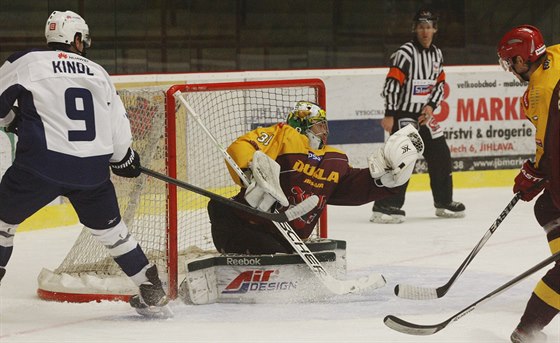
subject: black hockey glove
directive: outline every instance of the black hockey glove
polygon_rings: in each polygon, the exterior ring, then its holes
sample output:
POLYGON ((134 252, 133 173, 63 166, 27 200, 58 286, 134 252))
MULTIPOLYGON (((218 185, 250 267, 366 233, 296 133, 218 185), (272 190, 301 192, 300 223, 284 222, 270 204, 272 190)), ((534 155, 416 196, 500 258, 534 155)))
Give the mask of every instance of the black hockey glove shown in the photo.
POLYGON ((20 107, 14 106, 13 105, 12 110, 14 112, 15 116, 11 123, 7 126, 4 128, 5 132, 14 133, 12 134, 18 135, 18 126, 21 121, 21 112, 19 108, 20 107))
POLYGON ((140 165, 140 157, 137 152, 136 152, 130 147, 128 151, 122 161, 115 163, 110 163, 111 171, 116 175, 123 177, 132 178, 137 177, 141 174, 140 165))

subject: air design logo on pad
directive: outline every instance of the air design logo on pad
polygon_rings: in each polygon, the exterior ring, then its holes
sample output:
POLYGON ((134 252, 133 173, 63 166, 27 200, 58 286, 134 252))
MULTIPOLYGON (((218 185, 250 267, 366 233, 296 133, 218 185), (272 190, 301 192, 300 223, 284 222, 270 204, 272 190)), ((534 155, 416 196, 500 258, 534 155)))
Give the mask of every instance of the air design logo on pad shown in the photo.
POLYGON ((270 280, 271 276, 278 277, 279 271, 277 270, 249 270, 241 273, 231 282, 226 287, 222 292, 222 294, 244 294, 249 292, 276 291, 280 291, 289 290, 297 288, 297 281, 281 281, 279 282, 270 280))

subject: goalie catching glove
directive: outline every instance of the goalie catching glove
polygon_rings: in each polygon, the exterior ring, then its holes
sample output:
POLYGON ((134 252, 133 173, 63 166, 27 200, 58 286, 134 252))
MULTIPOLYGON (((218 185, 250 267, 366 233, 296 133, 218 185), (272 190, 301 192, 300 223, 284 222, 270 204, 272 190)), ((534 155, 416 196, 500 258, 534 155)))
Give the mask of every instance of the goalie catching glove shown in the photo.
POLYGON ((385 145, 373 153, 368 159, 369 170, 372 177, 378 185, 391 188, 403 185, 409 180, 414 168, 417 159, 423 153, 424 145, 418 131, 410 124, 391 135, 385 145))
POLYGON ((261 151, 255 151, 253 158, 249 166, 252 172, 252 179, 245 193, 245 199, 249 205, 262 211, 269 211, 277 200, 283 207, 288 206, 289 202, 282 190, 279 179, 280 175, 280 165, 275 161, 261 151))

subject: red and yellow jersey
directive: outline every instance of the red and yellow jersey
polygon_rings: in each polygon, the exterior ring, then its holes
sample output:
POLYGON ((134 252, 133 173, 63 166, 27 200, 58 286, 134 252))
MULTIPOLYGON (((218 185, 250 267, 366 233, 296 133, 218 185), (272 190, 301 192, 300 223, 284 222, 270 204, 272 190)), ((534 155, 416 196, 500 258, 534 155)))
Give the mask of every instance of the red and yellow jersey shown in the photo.
POLYGON ((527 117, 536 128, 535 138, 536 150, 535 164, 538 168, 544 153, 547 127, 551 106, 558 106, 558 104, 551 104, 554 89, 560 79, 560 45, 554 45, 546 49, 546 58, 539 68, 533 72, 530 78, 529 85, 522 98, 522 105, 527 117))
MULTIPOLYGON (((362 169, 350 167, 346 153, 327 145, 322 149, 311 149, 307 137, 285 123, 281 123, 273 126, 255 129, 240 137, 228 147, 227 151, 242 169, 247 169, 255 151, 261 150, 281 165, 280 181, 283 190, 291 205, 295 205, 310 196, 316 194, 319 198, 319 204, 314 210, 302 217, 296 219, 290 223, 300 237, 307 238, 311 233, 323 209, 327 204, 338 205, 360 205, 386 197, 396 192, 396 188, 392 189, 376 186, 367 168, 362 169)), ((231 174, 236 183, 241 184, 238 176, 230 169, 231 174)), ((244 188, 235 198, 239 201, 243 201, 244 188)), ((272 223, 262 224, 274 227, 272 223)))
POLYGON ((536 167, 544 173, 548 179, 547 189, 550 191, 553 201, 557 208, 560 208, 560 93, 560 45, 554 45, 546 49, 546 58, 536 71, 531 75, 528 87, 522 98, 522 103, 527 117, 533 124, 536 128, 535 138, 536 148, 536 152, 535 163, 536 167))

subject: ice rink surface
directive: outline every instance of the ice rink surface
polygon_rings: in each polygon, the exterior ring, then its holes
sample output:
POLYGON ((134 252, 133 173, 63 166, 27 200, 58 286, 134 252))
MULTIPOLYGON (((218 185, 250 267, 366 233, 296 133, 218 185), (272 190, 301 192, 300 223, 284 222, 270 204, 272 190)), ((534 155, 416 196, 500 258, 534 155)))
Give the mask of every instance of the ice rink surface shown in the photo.
MULTIPOLYGON (((405 206, 407 222, 397 225, 381 225, 369 223, 371 204, 358 207, 329 207, 330 237, 347 241, 348 278, 354 278, 376 272, 382 272, 388 280, 387 286, 370 294, 338 296, 316 303, 290 303, 288 298, 284 304, 221 304, 186 306, 179 299, 171 304, 176 317, 166 320, 147 320, 140 317, 126 304, 109 302, 80 304, 45 302, 36 297, 37 277, 42 267, 55 269, 66 254, 80 231, 78 226, 18 233, 15 239, 15 251, 0 289, 0 342, 301 342, 509 342, 509 335, 517 323, 534 286, 549 267, 543 269, 497 297, 479 306, 472 312, 432 336, 411 336, 393 331, 383 324, 383 319, 388 313, 417 324, 433 324, 440 323, 550 255, 544 232, 533 217, 533 203, 519 202, 444 298, 436 300, 416 301, 397 298, 392 291, 397 283, 409 283, 420 286, 437 287, 445 284, 513 197, 509 188, 455 190, 455 199, 464 202, 467 207, 467 216, 462 219, 443 219, 435 217, 431 194, 427 192, 409 192, 405 206)), ((560 318, 556 317, 545 330, 549 342, 560 342, 560 318)))

